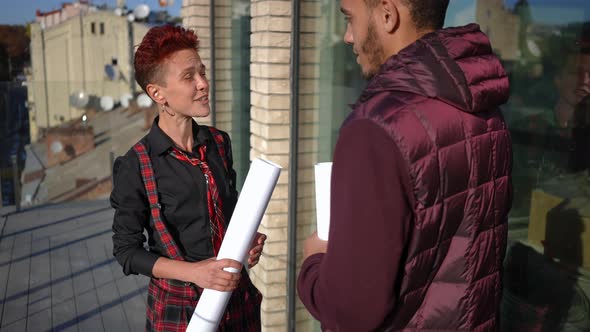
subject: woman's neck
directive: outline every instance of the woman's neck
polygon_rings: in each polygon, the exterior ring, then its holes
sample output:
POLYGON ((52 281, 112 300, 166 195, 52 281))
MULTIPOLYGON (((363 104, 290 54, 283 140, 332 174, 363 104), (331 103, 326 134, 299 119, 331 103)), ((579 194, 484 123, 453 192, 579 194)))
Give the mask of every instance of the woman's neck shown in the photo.
POLYGON ((159 118, 158 126, 165 134, 169 136, 178 147, 188 152, 192 152, 192 149, 194 141, 192 127, 193 118, 189 117, 185 117, 177 115, 173 117, 167 116, 161 114, 159 118))

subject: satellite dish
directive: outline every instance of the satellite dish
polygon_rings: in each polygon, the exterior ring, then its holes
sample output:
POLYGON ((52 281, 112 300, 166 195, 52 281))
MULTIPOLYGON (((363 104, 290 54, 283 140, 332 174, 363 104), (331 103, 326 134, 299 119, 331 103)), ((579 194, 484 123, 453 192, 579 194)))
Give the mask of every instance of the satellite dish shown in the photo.
POLYGON ((63 144, 59 141, 55 141, 51 143, 50 148, 52 152, 56 154, 62 152, 63 150, 63 144))
POLYGON ((105 111, 109 111, 113 109, 114 105, 114 99, 110 96, 104 96, 100 98, 100 104, 101 108, 105 111))
POLYGON ((150 12, 150 9, 148 5, 144 4, 139 4, 133 11, 133 13, 136 18, 141 20, 147 18, 150 12))
POLYGON ((137 103, 139 107, 143 108, 147 108, 151 106, 153 102, 152 100, 147 94, 143 93, 137 97, 137 103))
POLYGON ((114 11, 115 15, 120 16, 124 15, 123 14, 123 12, 122 8, 116 8, 114 11))
POLYGON ((131 13, 127 15, 127 19, 130 23, 131 22, 135 21, 135 17, 134 14, 131 13))
POLYGON ((134 97, 129 93, 125 93, 121 95, 120 100, 121 105, 125 108, 129 107, 130 101, 134 97))
POLYGON ((83 108, 87 106, 89 102, 89 95, 82 91, 80 91, 72 94, 69 99, 70 101, 70 105, 77 108, 83 108))
POLYGON ((534 40, 530 39, 528 39, 527 42, 527 46, 531 54, 535 57, 540 57, 542 52, 541 51, 540 47, 538 45, 534 40))
POLYGON ((110 80, 114 80, 116 79, 118 75, 117 75, 118 73, 114 66, 110 64, 108 64, 104 66, 105 73, 110 80))

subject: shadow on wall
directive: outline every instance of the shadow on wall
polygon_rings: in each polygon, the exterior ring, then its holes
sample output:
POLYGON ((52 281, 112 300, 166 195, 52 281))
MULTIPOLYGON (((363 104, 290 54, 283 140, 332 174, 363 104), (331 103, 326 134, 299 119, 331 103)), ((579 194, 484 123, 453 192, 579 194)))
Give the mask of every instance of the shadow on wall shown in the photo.
POLYGON ((543 243, 544 249, 543 253, 521 243, 515 243, 509 248, 505 263, 504 286, 501 313, 502 331, 537 331, 541 332, 566 331, 590 331, 590 303, 584 290, 590 289, 590 278, 583 276, 579 272, 583 262, 583 251, 582 234, 584 230, 584 221, 576 209, 568 208, 569 200, 565 200, 546 214, 546 235, 543 243))

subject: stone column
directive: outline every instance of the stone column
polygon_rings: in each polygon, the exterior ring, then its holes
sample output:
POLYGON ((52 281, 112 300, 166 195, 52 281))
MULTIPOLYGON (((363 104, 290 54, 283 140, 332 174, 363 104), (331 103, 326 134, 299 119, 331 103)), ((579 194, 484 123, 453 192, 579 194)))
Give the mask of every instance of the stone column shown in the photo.
MULTIPOLYGON (((181 12, 184 27, 195 31, 199 39, 199 54, 203 63, 207 69, 206 71, 207 77, 211 78, 211 45, 210 12, 210 0, 183 0, 181 12)), ((199 123, 202 124, 211 125, 211 114, 208 117, 199 119, 199 123)))
POLYGON ((251 47, 251 159, 261 157, 279 164, 283 167, 282 174, 262 222, 261 231, 267 234, 268 238, 260 264, 251 271, 252 279, 264 296, 262 307, 263 331, 285 331, 287 324, 287 263, 288 241, 287 231, 288 223, 288 190, 290 95, 289 71, 290 55, 291 1, 251 0, 252 28, 251 47))

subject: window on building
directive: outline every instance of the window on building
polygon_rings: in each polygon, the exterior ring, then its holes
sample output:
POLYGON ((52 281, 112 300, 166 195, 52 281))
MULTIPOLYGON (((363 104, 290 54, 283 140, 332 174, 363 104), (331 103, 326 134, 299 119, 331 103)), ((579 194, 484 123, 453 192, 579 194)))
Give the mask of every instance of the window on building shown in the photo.
POLYGON ((92 22, 91 25, 91 33, 94 34, 96 33, 96 29, 95 22, 92 22))
POLYGON ((103 35, 104 35, 105 31, 105 26, 103 22, 101 22, 100 25, 100 34, 103 35))

